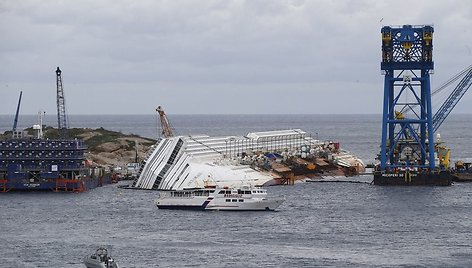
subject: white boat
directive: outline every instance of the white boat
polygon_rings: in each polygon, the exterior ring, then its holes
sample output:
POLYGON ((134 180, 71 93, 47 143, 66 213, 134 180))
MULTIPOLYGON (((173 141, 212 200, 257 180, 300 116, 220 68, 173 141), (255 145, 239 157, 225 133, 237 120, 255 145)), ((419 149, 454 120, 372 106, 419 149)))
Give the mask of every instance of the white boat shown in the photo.
POLYGON ((83 261, 86 267, 89 268, 119 268, 116 262, 115 261, 108 252, 109 251, 105 248, 98 248, 95 253, 90 256, 85 257, 83 261))
POLYGON ((265 189, 258 187, 243 187, 239 188, 222 188, 218 187, 214 188, 199 188, 168 191, 161 191, 159 196, 155 201, 156 206, 160 209, 202 210, 240 211, 272 211, 278 208, 285 200, 283 197, 273 198, 269 198, 265 189))

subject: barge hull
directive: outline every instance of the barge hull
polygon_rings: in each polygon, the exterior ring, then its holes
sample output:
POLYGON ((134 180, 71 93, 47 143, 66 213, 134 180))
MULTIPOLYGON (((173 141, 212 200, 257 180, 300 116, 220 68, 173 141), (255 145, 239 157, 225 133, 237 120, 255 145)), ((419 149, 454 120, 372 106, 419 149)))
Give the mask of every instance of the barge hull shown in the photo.
POLYGON ((66 192, 81 192, 111 183, 112 178, 110 173, 101 167, 87 166, 85 160, 85 154, 86 148, 83 140, 73 139, 47 139, 14 138, 0 141, 0 192, 19 191, 43 191, 66 192))
POLYGON ((470 172, 463 172, 459 173, 453 173, 452 175, 454 183, 455 182, 472 182, 472 173, 470 172))
POLYGON ((401 172, 397 173, 385 172, 374 172, 374 185, 389 186, 450 186, 452 183, 452 178, 451 173, 445 171, 437 173, 427 173, 401 172))
POLYGON ((96 188, 111 183, 111 176, 107 174, 102 177, 91 177, 83 179, 77 180, 67 180, 63 179, 51 180, 45 180, 39 181, 29 182, 22 180, 7 180, 0 180, 0 192, 19 191, 42 191, 65 192, 82 192, 96 188))

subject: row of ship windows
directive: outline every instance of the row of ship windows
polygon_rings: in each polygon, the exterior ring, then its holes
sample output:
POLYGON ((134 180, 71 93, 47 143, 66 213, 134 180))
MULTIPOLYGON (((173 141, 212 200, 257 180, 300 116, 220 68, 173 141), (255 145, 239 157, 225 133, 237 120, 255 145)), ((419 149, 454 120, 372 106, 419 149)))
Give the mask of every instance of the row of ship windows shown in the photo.
MULTIPOLYGON (((234 193, 230 190, 220 190, 218 194, 234 194, 236 193, 234 193)), ((237 194, 251 194, 251 191, 246 191, 238 190, 238 193, 237 194)), ((264 191, 262 190, 253 190, 252 193, 264 193, 264 191)))
MULTIPOLYGON (((220 190, 218 194, 232 194, 234 193, 230 190, 220 190)), ((251 191, 244 191, 238 190, 238 194, 251 194, 251 191)), ((234 194, 236 194, 235 192, 234 194)))
POLYGON ((33 146, 21 146, 15 145, 17 146, 0 146, 1 149, 6 150, 13 150, 24 149, 28 150, 47 149, 49 150, 54 149, 75 150, 79 150, 86 149, 85 147, 81 146, 38 146, 39 145, 33 146))
POLYGON ((215 192, 212 190, 208 190, 210 191, 198 191, 191 193, 193 192, 172 192, 171 195, 173 197, 192 197, 193 195, 196 196, 209 196, 209 194, 215 192))
POLYGON ((48 159, 42 158, 44 159, 28 159, 22 160, 24 159, 16 160, 17 159, 7 160, 1 159, 1 162, 4 163, 17 163, 23 162, 32 163, 51 162, 68 162, 83 163, 83 160, 79 159, 48 159))
POLYGON ((244 202, 244 199, 226 199, 225 202, 244 202))
POLYGON ((50 146, 48 145, 55 146, 73 146, 82 145, 84 141, 78 141, 80 140, 74 141, 52 141, 49 140, 45 141, 36 142, 32 141, 23 141, 19 142, 5 141, 1 142, 0 140, 0 145, 5 146, 50 146))
POLYGON ((85 150, 64 148, 51 149, 45 148, 31 149, 25 148, 21 148, 13 150, 6 149, 4 148, 0 148, 0 152, 6 152, 4 153, 13 152, 78 152, 82 153, 86 151, 85 150))
POLYGON ((65 160, 49 161, 24 161, 26 160, 18 161, 7 161, 4 160, 0 161, 0 166, 6 166, 10 164, 19 164, 23 166, 30 166, 43 165, 47 165, 58 164, 58 163, 71 166, 82 166, 82 162, 74 161, 73 160, 69 161, 65 160))
POLYGON ((190 197, 194 196, 192 194, 192 192, 175 192, 171 193, 171 196, 174 197, 190 197))
POLYGON ((27 155, 31 156, 35 155, 36 156, 47 155, 51 156, 52 155, 56 155, 60 156, 63 155, 67 156, 67 155, 71 156, 78 155, 83 155, 83 153, 81 152, 76 153, 63 151, 62 152, 58 152, 56 151, 55 153, 51 152, 44 152, 46 151, 38 152, 31 152, 25 151, 17 152, 19 151, 14 152, 4 153, 0 151, 0 156, 18 156, 27 155))

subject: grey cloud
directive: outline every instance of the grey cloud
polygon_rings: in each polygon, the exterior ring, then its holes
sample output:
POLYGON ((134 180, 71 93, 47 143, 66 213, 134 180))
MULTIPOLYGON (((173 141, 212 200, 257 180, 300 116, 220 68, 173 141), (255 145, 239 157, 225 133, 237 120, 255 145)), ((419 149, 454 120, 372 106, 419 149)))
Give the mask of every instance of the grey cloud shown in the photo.
MULTIPOLYGON (((247 103, 246 92, 251 91, 256 102, 266 101, 283 104, 278 98, 285 99, 302 88, 306 99, 336 98, 342 105, 330 107, 315 105, 308 113, 340 113, 358 109, 364 112, 377 113, 383 84, 379 69, 380 57, 380 29, 383 24, 417 24, 434 22, 436 31, 434 55, 437 69, 433 82, 443 81, 469 64, 472 55, 465 45, 471 43, 470 27, 472 3, 458 1, 454 3, 423 1, 315 1, 274 1, 3 1, 0 5, 0 33, 5 41, 0 43, 0 85, 8 85, 16 90, 23 89, 33 99, 38 100, 54 109, 55 85, 55 67, 60 65, 63 71, 67 102, 70 113, 90 113, 107 112, 146 113, 153 110, 151 101, 168 100, 175 113, 192 113, 190 107, 196 98, 210 106, 212 102, 201 100, 202 96, 217 102, 212 109, 201 109, 196 112, 221 113, 240 113, 238 102, 247 103), (106 107, 81 110, 81 103, 95 101, 106 107), (353 98, 362 98, 367 103, 361 108, 354 107, 362 101, 352 102, 353 98), (125 99, 136 99, 136 104, 126 105, 125 99), (358 91, 378 98, 368 98, 352 90, 358 91), (93 98, 83 95, 84 91, 93 92, 93 98), (120 109, 110 103, 122 103, 120 109)), ((287 113, 300 112, 296 101, 284 103, 287 113)), ((16 94, 7 93, 4 86, 0 90, 0 94, 14 104, 16 94)), ((25 113, 35 113, 38 104, 28 103, 25 113)), ((12 107, 2 106, 0 113, 12 113, 12 107)), ((253 107, 245 107, 245 111, 258 112, 257 104, 253 107)))

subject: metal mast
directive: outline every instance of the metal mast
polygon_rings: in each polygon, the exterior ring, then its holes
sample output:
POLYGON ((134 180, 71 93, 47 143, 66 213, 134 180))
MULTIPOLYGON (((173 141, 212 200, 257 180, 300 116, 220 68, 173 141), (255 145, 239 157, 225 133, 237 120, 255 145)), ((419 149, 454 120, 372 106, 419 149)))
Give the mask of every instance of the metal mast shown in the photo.
POLYGON ((16 130, 17 132, 17 127, 19 112, 21 103, 22 95, 22 91, 20 91, 20 93, 17 107, 16 112, 16 113, 15 117, 12 132, 13 130, 13 135, 15 135, 16 130))
POLYGON ((57 67, 56 72, 57 97, 57 107, 58 125, 58 129, 62 137, 66 137, 67 135, 67 127, 68 129, 66 114, 66 110, 64 93, 63 86, 61 71, 59 67, 57 67))
POLYGON ((434 142, 431 100, 430 75, 435 67, 432 58, 433 45, 432 40, 434 30, 432 26, 417 26, 406 25, 398 27, 386 26, 382 28, 382 55, 381 70, 385 76, 384 83, 384 92, 381 149, 380 158, 380 171, 391 171, 396 168, 419 169, 423 168, 431 170, 435 169, 434 142), (410 114, 403 113, 408 107, 413 108, 410 114))

